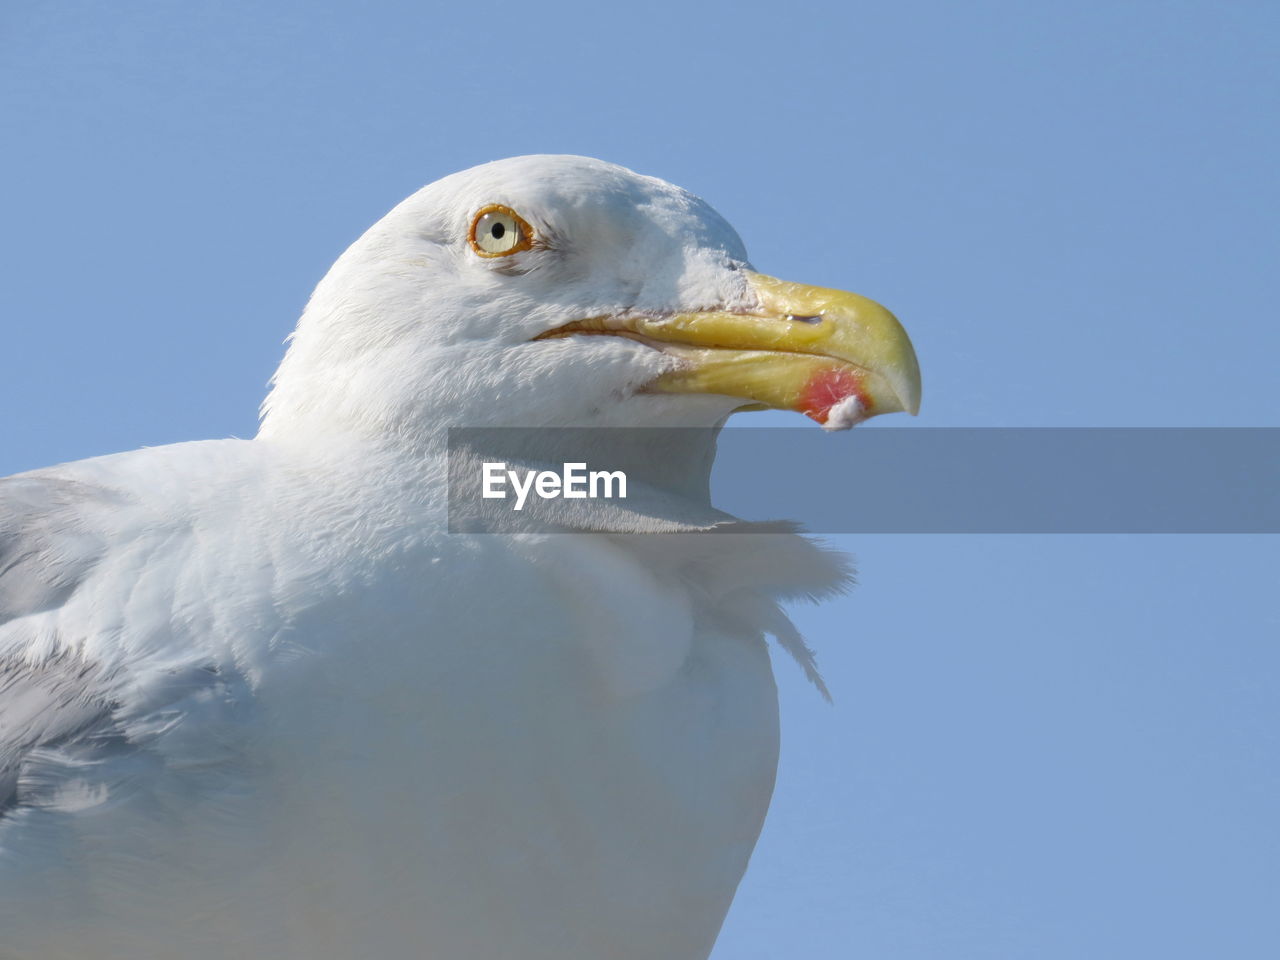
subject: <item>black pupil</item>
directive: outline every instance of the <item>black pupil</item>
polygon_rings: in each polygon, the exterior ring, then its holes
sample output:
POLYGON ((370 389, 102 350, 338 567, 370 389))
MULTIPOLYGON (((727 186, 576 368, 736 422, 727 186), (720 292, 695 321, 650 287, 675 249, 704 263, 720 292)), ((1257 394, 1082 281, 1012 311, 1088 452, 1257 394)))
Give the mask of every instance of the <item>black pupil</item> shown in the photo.
POLYGON ((491 236, 495 239, 501 239, 504 235, 506 231, 505 225, 499 222, 493 224, 491 228, 491 236))

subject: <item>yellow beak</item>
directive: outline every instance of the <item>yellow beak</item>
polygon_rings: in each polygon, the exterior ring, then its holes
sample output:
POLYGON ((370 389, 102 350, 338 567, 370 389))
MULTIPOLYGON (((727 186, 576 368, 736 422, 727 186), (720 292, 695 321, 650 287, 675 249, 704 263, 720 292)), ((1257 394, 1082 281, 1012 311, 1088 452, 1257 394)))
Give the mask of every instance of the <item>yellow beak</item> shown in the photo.
POLYGON ((911 342, 897 319, 878 303, 849 292, 802 285, 751 272, 747 279, 759 303, 753 312, 703 311, 666 316, 602 317, 576 322, 541 335, 546 338, 586 333, 626 335, 652 344, 681 359, 681 365, 650 385, 653 392, 717 394, 744 399, 744 408, 774 408, 801 411, 829 428, 846 428, 871 416, 898 411, 918 413, 921 391, 919 368, 911 342))

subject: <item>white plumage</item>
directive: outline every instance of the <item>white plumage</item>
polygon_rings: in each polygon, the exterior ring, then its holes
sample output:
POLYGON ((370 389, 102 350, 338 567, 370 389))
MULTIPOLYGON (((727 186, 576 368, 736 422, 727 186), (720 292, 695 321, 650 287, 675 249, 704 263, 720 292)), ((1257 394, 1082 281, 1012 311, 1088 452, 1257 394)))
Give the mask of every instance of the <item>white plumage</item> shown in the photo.
POLYGON ((644 519, 626 534, 467 536, 445 532, 443 428, 452 425, 718 425, 742 400, 712 394, 654 395, 642 389, 678 361, 639 340, 614 336, 534 337, 582 317, 750 306, 743 246, 730 227, 701 201, 667 184, 586 158, 534 157, 493 163, 434 183, 398 206, 346 252, 314 293, 274 382, 258 438, 179 444, 65 465, 0 481, 0 959, 9 960, 464 958, 532 960, 702 958, 709 952, 761 826, 772 788, 778 741, 776 698, 764 633, 805 651, 776 601, 832 593, 846 582, 841 562, 791 534, 646 536, 644 519), (488 202, 519 210, 546 243, 542 259, 475 257, 466 240, 469 217, 488 202))

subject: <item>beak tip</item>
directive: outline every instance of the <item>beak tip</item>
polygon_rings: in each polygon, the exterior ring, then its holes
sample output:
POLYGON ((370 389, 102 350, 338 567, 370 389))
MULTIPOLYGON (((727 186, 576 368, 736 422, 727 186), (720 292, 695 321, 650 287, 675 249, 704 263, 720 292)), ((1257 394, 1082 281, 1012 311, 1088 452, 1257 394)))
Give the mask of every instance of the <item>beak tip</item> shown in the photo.
POLYGON ((918 370, 914 376, 899 376, 890 378, 889 386, 898 404, 898 410, 907 413, 912 416, 917 416, 920 408, 922 391, 918 370))

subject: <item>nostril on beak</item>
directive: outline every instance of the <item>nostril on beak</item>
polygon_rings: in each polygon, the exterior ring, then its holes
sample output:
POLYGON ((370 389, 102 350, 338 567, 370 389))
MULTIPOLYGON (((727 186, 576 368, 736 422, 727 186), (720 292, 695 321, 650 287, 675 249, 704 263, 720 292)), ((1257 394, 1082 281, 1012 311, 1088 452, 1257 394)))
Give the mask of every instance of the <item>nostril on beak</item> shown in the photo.
POLYGON ((787 315, 786 319, 789 321, 811 324, 817 324, 822 322, 823 318, 821 315, 787 315))

